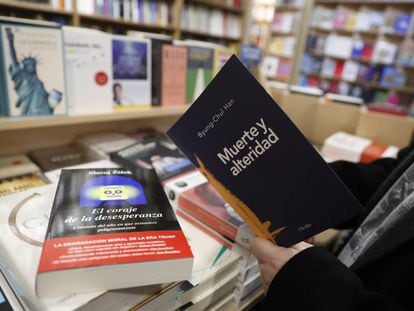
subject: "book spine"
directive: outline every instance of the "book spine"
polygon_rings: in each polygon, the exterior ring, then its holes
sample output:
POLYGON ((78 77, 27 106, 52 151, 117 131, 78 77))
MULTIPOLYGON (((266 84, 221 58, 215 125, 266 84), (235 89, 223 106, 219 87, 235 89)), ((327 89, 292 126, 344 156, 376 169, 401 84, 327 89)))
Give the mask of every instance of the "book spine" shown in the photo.
POLYGON ((202 208, 196 203, 181 195, 180 195, 178 199, 178 207, 185 211, 199 220, 211 228, 215 230, 226 237, 234 241, 240 245, 249 249, 251 240, 254 238, 253 234, 248 232, 247 230, 243 230, 242 227, 237 227, 227 222, 210 212, 202 208))
POLYGON ((152 90, 152 106, 161 106, 161 86, 162 64, 162 50, 163 42, 160 40, 153 39, 155 40, 151 40, 152 47, 151 52, 152 50, 152 61, 151 59, 152 67, 152 84, 151 86, 152 90))
POLYGON ((5 91, 0 92, 0 115, 6 116, 10 116, 8 95, 7 76, 7 69, 5 65, 5 55, 6 51, 4 51, 3 38, 3 33, 2 35, 3 27, 4 26, 0 26, 0 75, 1 75, 6 78, 0 80, 0 88, 5 91))
POLYGON ((191 216, 186 212, 180 209, 180 207, 175 211, 176 215, 182 218, 190 223, 196 227, 221 244, 229 249, 233 249, 233 243, 232 243, 220 234, 209 228, 204 224, 203 224, 195 218, 191 216))

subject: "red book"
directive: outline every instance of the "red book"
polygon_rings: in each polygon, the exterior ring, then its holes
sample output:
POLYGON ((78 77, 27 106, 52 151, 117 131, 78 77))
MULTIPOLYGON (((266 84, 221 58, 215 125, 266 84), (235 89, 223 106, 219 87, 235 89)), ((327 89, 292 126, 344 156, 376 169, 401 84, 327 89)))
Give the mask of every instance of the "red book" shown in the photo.
POLYGON ((177 201, 178 207, 191 215, 221 234, 247 248, 250 248, 250 243, 254 236, 252 232, 247 227, 244 222, 233 209, 208 182, 207 182, 191 188, 181 193, 177 201))
POLYGON ((162 45, 162 59, 161 90, 161 106, 180 105, 185 105, 186 101, 186 83, 187 61, 187 49, 183 47, 168 45, 162 45))
POLYGON ((138 174, 127 170, 113 169, 93 169, 63 170, 58 184, 39 264, 36 280, 36 292, 39 297, 45 297, 76 293, 99 291, 163 283, 189 279, 192 272, 193 256, 190 248, 154 170, 142 170, 138 174))
POLYGON ((334 72, 334 76, 339 78, 342 77, 342 74, 344 66, 344 61, 340 60, 338 61, 337 61, 334 72))

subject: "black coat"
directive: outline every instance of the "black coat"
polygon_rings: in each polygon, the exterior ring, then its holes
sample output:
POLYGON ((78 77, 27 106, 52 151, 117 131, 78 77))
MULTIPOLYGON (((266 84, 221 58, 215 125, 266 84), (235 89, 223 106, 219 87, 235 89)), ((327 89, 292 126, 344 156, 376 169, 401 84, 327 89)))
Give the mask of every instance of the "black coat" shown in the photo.
MULTIPOLYGON (((414 310, 414 207, 408 216, 398 222, 391 228, 349 268, 343 265, 338 259, 325 249, 318 247, 308 248, 295 256, 284 265, 274 279, 268 291, 263 310, 325 310, 329 311, 356 310, 414 310)), ((340 161, 332 164, 333 168, 350 189, 366 208, 365 217, 400 176, 414 161, 414 149, 408 148, 401 151, 398 160, 382 159, 368 165, 364 164, 356 164, 340 161)), ((343 227, 357 226, 364 218, 360 217, 346 223, 343 227)))

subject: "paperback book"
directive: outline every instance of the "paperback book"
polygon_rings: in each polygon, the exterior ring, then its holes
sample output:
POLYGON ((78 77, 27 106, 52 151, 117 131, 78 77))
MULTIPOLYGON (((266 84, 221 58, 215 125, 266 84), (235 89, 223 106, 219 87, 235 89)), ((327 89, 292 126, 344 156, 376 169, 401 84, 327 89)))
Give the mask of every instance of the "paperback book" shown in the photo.
POLYGON ((59 26, 53 23, 29 24, 17 19, 2 19, 0 21, 0 64, 1 74, 4 78, 0 84, 2 91, 0 95, 0 113, 6 116, 17 117, 63 115, 67 112, 66 106, 65 69, 64 65, 62 32, 59 26))
POLYGON ((220 195, 213 187, 210 183, 206 182, 205 183, 195 186, 181 193, 178 198, 178 207, 201 221, 215 230, 219 233, 236 242, 248 249, 254 236, 243 220, 225 200, 220 195))
POLYGON ((117 110, 133 109, 149 107, 151 104, 151 44, 150 40, 118 35, 113 35, 112 40, 112 53, 113 107, 117 110))
POLYGON ((181 150, 204 175, 225 201, 229 203, 248 225, 255 234, 284 246, 292 245, 357 215, 363 211, 361 205, 292 122, 237 58, 233 56, 226 64, 205 91, 175 124, 166 132, 181 150))
POLYGON ((160 133, 153 133, 153 135, 149 135, 136 143, 126 147, 118 151, 111 153, 111 160, 131 170, 135 170, 137 171, 154 168, 160 180, 164 183, 183 174, 189 173, 195 169, 192 163, 182 154, 174 143, 166 136, 160 133))
POLYGON ((187 49, 184 47, 169 45, 163 45, 161 53, 161 77, 160 81, 161 85, 160 94, 160 102, 161 106, 184 106, 186 102, 186 87, 187 79, 186 81, 187 65, 187 49))
POLYGON ((98 154, 79 145, 75 144, 70 144, 68 145, 58 146, 39 149, 30 151, 28 154, 31 159, 40 167, 43 172, 46 172, 69 166, 90 162, 96 161, 102 158, 98 154))
POLYGON ((97 30, 75 27, 69 27, 63 27, 65 51, 66 72, 68 91, 68 111, 70 115, 96 114, 112 112, 112 82, 111 37, 106 33, 97 30))
POLYGON ((90 169, 62 170, 56 193, 39 264, 36 280, 36 290, 39 297, 123 288, 163 283, 188 279, 191 275, 193 257, 190 248, 154 170, 144 170, 134 173, 127 170, 113 169, 90 169), (57 281, 64 279, 65 283, 57 281))

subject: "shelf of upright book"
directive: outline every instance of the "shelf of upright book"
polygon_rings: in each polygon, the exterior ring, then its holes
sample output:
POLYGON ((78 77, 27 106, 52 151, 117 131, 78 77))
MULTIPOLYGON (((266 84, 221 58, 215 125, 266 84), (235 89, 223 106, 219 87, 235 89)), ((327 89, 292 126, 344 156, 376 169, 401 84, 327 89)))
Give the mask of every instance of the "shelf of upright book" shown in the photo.
POLYGON ((305 51, 299 63, 300 73, 295 82, 302 86, 319 87, 324 93, 331 93, 362 98, 365 104, 387 102, 409 108, 414 101, 413 90, 414 74, 409 68, 414 65, 414 45, 411 39, 414 29, 414 13, 412 2, 406 1, 357 1, 315 1, 306 42, 305 51))
POLYGON ((242 39, 243 25, 246 21, 244 3, 240 0, 215 1, 211 0, 174 0, 170 1, 162 0, 157 1, 143 0, 119 1, 106 1, 90 0, 86 1, 76 0, 50 1, 50 4, 34 3, 28 1, 6 0, 0 2, 0 15, 47 20, 66 25, 91 27, 115 33, 124 33, 129 29, 160 32, 174 34, 175 39, 183 39, 196 36, 202 40, 222 41, 229 43, 235 42, 241 43, 242 39), (207 29, 209 33, 204 33, 207 29))

